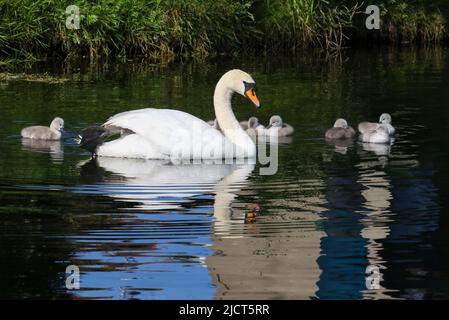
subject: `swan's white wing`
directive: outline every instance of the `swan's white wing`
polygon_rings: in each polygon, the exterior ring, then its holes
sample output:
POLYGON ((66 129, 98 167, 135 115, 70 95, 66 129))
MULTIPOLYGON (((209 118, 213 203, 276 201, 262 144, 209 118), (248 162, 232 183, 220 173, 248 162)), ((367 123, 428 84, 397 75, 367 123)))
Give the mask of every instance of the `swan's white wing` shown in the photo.
MULTIPOLYGON (((169 109, 160 109, 148 108, 120 113, 110 118, 103 126, 107 127, 112 126, 129 129, 137 134, 120 139, 114 147, 115 152, 121 148, 125 149, 130 158, 136 153, 135 157, 142 158, 142 152, 148 155, 146 158, 153 158, 162 155, 173 155, 176 149, 191 150, 195 150, 190 154, 195 158, 201 158, 201 152, 208 150, 214 146, 231 143, 217 130, 213 129, 204 121, 192 115, 181 111, 169 109), (124 139, 128 140, 125 147, 124 141, 119 141, 124 139), (143 147, 146 142, 149 145, 143 147), (121 146, 116 145, 120 142, 121 146)), ((108 143, 104 145, 102 154, 105 155, 108 143)))
POLYGON ((134 110, 117 114, 108 119, 104 126, 115 126, 128 129, 133 131, 136 133, 145 137, 153 137, 158 134, 165 136, 174 130, 181 131, 191 131, 193 126, 199 126, 205 129, 210 127, 207 123, 200 119, 187 113, 181 111, 169 109, 161 109, 148 108, 144 109, 134 110))

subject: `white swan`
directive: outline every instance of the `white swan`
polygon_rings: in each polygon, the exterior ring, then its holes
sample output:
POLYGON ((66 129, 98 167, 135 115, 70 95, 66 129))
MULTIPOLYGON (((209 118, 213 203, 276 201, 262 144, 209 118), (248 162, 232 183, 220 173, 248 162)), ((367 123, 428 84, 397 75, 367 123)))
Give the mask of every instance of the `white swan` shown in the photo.
POLYGON ((340 118, 335 121, 334 126, 326 131, 325 135, 326 139, 332 140, 347 139, 353 138, 356 134, 354 130, 351 126, 349 126, 346 120, 340 118))
POLYGON ((294 131, 294 128, 290 125, 286 123, 283 122, 281 117, 278 115, 274 115, 270 118, 269 123, 269 124, 266 129, 267 130, 264 130, 265 134, 269 136, 276 135, 276 132, 278 137, 284 137, 293 135, 294 131))
POLYGON ((54 118, 49 127, 41 126, 32 126, 21 129, 21 136, 24 138, 44 140, 59 140, 62 135, 61 131, 64 127, 64 120, 59 117, 54 118))
POLYGON ((255 83, 250 75, 240 70, 231 70, 224 74, 217 83, 214 94, 214 110, 219 125, 223 133, 211 128, 206 122, 190 114, 180 111, 168 109, 156 109, 150 108, 124 112, 111 117, 106 123, 99 127, 90 127, 83 130, 81 137, 80 146, 99 156, 154 159, 212 159, 235 158, 253 158, 256 154, 256 145, 248 135, 240 126, 234 115, 231 104, 232 95, 236 92, 248 98, 259 109, 260 103, 255 93, 255 83), (108 142, 104 142, 106 138, 115 134, 119 134, 120 138, 108 142))

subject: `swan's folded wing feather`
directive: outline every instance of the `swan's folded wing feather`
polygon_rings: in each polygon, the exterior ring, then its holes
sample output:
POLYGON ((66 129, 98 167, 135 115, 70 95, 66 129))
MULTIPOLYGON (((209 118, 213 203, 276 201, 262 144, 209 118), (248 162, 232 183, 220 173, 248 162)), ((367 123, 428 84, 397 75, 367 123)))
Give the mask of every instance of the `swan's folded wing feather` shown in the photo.
POLYGON ((196 143, 200 143, 203 145, 209 143, 216 143, 224 137, 219 131, 213 129, 204 121, 190 114, 181 111, 169 109, 158 109, 148 108, 120 113, 110 118, 103 126, 107 128, 111 126, 125 128, 148 140, 154 149, 162 153, 168 153, 172 152, 174 146, 191 147, 196 143), (208 135, 203 135, 201 130, 208 130, 208 135), (200 141, 193 139, 199 137, 200 141), (200 136, 194 134, 199 133, 200 136))
POLYGON ((104 125, 106 127, 112 126, 124 128, 132 131, 146 138, 165 143, 167 139, 175 132, 178 134, 188 133, 194 125, 210 128, 204 121, 189 114, 181 111, 168 109, 158 109, 148 108, 120 113, 110 118, 104 125))

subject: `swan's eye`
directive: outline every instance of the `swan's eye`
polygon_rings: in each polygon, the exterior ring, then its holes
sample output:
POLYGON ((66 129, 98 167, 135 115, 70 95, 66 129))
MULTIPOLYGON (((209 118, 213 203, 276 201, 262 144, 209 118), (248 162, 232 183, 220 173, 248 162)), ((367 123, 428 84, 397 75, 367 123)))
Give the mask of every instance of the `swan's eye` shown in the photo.
POLYGON ((248 83, 244 81, 243 81, 245 88, 244 95, 258 108, 260 108, 260 103, 257 97, 255 90, 255 83, 248 83))
POLYGON ((243 82, 245 90, 245 92, 251 89, 255 89, 256 85, 255 83, 251 83, 244 81, 243 82))

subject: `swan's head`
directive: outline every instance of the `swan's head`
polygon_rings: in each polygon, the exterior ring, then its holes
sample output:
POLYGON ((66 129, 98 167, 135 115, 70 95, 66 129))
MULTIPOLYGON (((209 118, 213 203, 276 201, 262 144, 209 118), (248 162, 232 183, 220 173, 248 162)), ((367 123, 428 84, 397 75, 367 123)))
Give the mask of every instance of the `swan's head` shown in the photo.
POLYGON ((51 128, 55 130, 60 131, 64 128, 64 120, 62 118, 58 117, 57 117, 55 118, 54 118, 50 125, 50 129, 51 128))
POLYGON ((336 128, 348 128, 348 124, 346 120, 340 118, 335 121, 334 126, 336 128))
POLYGON ((392 119, 390 115, 391 114, 385 113, 383 113, 380 117, 379 122, 383 124, 390 124, 392 123, 392 119))
POLYGON ((220 80, 217 86, 221 83, 225 85, 230 91, 236 92, 246 97, 253 103, 256 108, 260 108, 261 106, 260 102, 256 94, 255 90, 256 84, 252 77, 247 73, 241 70, 234 69, 225 73, 220 80))

